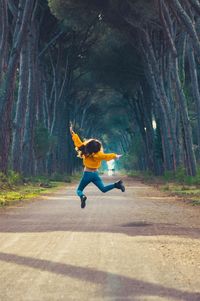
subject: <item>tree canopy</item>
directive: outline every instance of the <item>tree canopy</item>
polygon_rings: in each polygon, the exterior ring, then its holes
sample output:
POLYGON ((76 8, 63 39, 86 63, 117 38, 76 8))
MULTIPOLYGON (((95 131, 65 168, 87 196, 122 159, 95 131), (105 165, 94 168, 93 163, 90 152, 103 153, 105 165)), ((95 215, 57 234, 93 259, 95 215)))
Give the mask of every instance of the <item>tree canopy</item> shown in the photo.
MULTIPOLYGON (((11 1, 1 0, 1 17, 0 44, 0 108, 2 119, 2 126, 0 130, 0 170, 6 173, 10 168, 28 175, 40 173, 66 172, 71 173, 81 166, 74 156, 70 134, 67 129, 71 120, 82 137, 97 137, 103 141, 106 148, 118 151, 133 159, 132 168, 147 170, 160 174, 166 171, 174 172, 179 168, 184 168, 189 175, 195 175, 200 158, 200 121, 199 60, 200 52, 199 25, 200 6, 198 0, 127 0, 123 1, 115 0, 100 1, 96 0, 57 0, 41 1, 29 0, 25 5, 23 0, 11 1)), ((123 162, 127 169, 127 159, 123 162)))

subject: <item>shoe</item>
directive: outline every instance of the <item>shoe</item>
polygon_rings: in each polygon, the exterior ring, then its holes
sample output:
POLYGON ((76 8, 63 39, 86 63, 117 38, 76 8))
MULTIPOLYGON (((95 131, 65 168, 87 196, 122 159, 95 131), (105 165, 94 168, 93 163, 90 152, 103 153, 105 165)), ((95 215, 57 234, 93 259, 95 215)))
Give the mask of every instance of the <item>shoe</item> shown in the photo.
POLYGON ((86 204, 86 199, 88 198, 84 195, 83 194, 80 198, 81 200, 81 207, 82 209, 85 208, 86 204))
POLYGON ((125 192, 125 187, 121 179, 120 181, 119 181, 114 184, 115 186, 115 188, 119 189, 123 192, 125 192))

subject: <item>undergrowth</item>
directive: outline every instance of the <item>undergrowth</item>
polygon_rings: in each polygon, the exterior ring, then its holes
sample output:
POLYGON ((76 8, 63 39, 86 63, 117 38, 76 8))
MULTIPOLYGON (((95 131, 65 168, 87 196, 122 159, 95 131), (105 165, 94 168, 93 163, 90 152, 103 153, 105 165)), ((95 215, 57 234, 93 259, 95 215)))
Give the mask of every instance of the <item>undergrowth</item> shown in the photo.
POLYGON ((141 179, 148 183, 155 185, 160 189, 173 195, 179 196, 191 202, 193 204, 192 205, 196 206, 200 205, 200 168, 198 168, 196 177, 188 176, 184 168, 180 168, 175 172, 173 172, 169 171, 165 172, 163 176, 156 176, 151 173, 147 172, 133 171, 128 173, 129 176, 141 179))
POLYGON ((50 193, 58 187, 65 185, 78 177, 78 175, 71 176, 64 174, 65 175, 55 174, 49 177, 44 176, 30 177, 24 177, 18 173, 13 171, 9 171, 7 175, 0 173, 0 207, 6 206, 20 201, 34 198, 42 194, 50 193))

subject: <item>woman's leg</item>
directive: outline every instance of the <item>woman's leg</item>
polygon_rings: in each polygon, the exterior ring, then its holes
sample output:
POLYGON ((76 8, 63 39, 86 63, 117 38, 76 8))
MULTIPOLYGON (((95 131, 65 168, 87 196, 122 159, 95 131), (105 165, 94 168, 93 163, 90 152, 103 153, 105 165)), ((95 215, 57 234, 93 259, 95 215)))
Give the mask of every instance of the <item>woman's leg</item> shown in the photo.
POLYGON ((77 189, 77 191, 76 191, 78 196, 80 197, 84 195, 83 192, 84 188, 91 182, 91 178, 89 174, 91 173, 88 172, 84 172, 84 173, 77 189))
POLYGON ((107 185, 105 186, 102 180, 98 174, 99 173, 96 173, 95 172, 94 177, 92 181, 102 192, 106 193, 106 192, 111 190, 115 188, 116 188, 114 183, 112 184, 107 185))

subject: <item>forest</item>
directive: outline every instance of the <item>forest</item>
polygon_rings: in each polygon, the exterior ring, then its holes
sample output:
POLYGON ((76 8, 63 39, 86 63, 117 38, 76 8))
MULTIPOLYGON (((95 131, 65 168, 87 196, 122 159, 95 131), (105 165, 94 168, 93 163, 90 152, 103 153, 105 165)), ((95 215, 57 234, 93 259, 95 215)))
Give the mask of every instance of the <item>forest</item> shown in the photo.
POLYGON ((81 161, 76 158, 69 130, 70 121, 82 138, 96 137, 102 141, 106 152, 114 152, 123 154, 121 169, 147 171, 159 176, 167 172, 175 172, 181 168, 190 176, 196 176, 200 159, 200 25, 200 0, 58 0, 0 0, 0 113, 1 117, 0 138, 0 171, 5 174, 12 170, 25 176, 60 174, 72 174, 81 167, 81 161))

